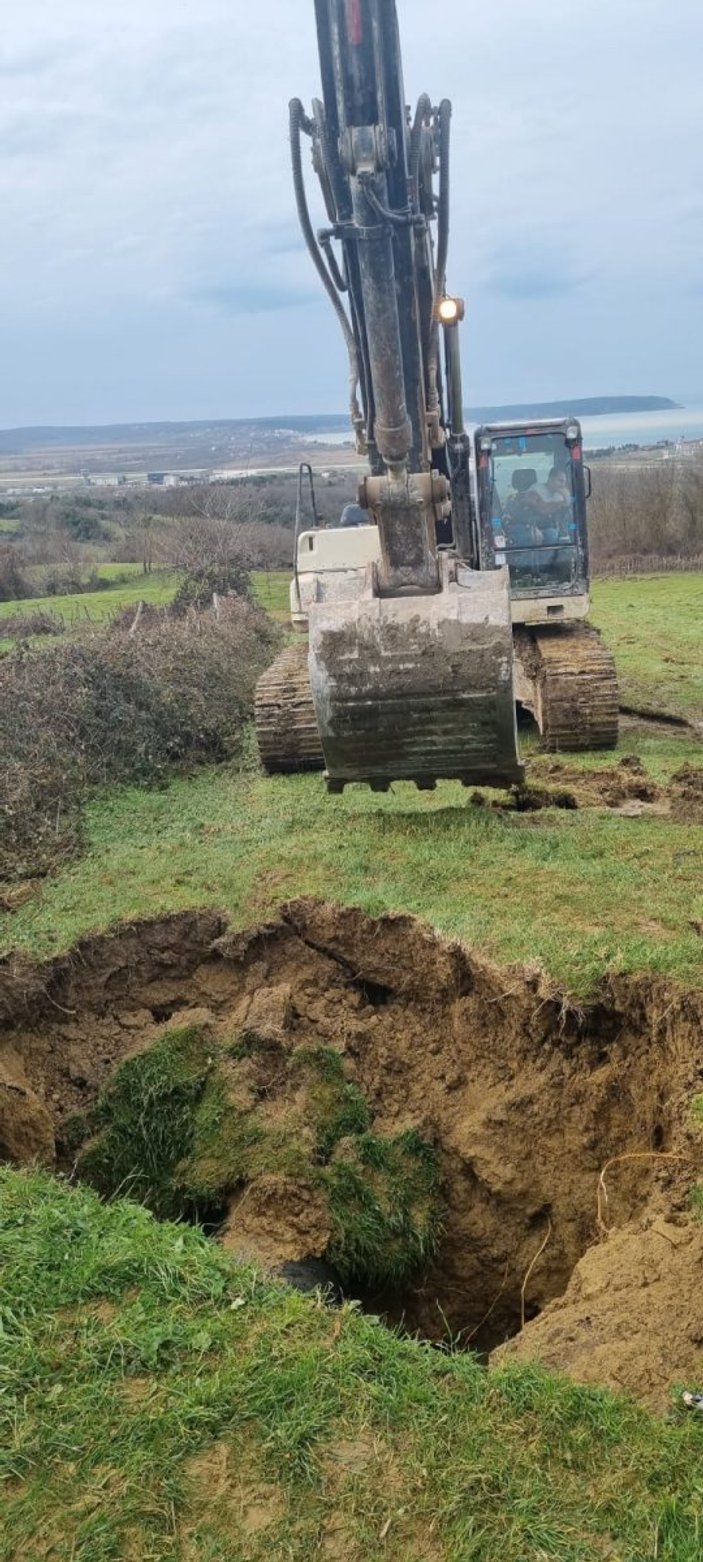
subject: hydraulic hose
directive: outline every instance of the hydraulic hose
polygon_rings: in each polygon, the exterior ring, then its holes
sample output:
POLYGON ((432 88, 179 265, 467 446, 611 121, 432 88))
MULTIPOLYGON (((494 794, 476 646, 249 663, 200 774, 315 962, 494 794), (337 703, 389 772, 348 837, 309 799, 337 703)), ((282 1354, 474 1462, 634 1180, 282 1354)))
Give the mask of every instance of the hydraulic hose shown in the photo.
POLYGON ((439 376, 439 306, 445 293, 450 221, 450 165, 451 103, 445 99, 439 107, 439 172, 440 176, 438 208, 438 235, 433 316, 430 337, 428 373, 428 409, 431 415, 438 413, 440 407, 438 386, 439 376))
POLYGON ((420 209, 420 162, 422 147, 422 131, 432 112, 432 105, 431 100, 427 94, 422 94, 418 102, 411 132, 410 151, 410 172, 413 196, 413 203, 419 215, 420 209))
POLYGON ((291 155, 294 187, 298 215, 305 242, 316 269, 335 311, 343 333, 349 357, 350 407, 352 422, 358 437, 363 427, 363 417, 358 400, 358 391, 360 376, 359 354, 353 331, 341 301, 336 283, 328 268, 314 232, 310 216, 303 172, 301 137, 302 130, 311 128, 302 103, 299 99, 293 99, 289 106, 291 155))

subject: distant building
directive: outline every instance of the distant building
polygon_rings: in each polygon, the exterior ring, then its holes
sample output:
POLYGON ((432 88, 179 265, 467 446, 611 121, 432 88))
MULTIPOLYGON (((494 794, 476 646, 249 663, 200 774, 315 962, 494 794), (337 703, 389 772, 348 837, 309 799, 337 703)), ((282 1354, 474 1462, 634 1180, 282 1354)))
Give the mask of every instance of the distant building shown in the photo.
POLYGON ((152 485, 173 488, 186 486, 206 480, 208 474, 203 470, 192 469, 187 471, 154 473, 147 473, 147 482, 152 485))

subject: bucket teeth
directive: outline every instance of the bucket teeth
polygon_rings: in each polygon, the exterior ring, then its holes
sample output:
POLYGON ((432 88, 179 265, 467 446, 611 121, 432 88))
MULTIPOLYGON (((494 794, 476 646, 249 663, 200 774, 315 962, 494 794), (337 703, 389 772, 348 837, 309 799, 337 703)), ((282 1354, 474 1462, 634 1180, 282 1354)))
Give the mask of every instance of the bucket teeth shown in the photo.
POLYGON ((518 758, 512 668, 512 636, 507 575, 503 570, 482 574, 460 569, 457 581, 446 580, 437 595, 381 598, 364 589, 353 599, 318 602, 310 610, 310 680, 330 791, 336 792, 352 781, 366 782, 374 790, 384 790, 395 780, 413 780, 421 789, 431 789, 438 779, 458 779, 467 784, 509 785, 521 779, 523 771, 518 758))

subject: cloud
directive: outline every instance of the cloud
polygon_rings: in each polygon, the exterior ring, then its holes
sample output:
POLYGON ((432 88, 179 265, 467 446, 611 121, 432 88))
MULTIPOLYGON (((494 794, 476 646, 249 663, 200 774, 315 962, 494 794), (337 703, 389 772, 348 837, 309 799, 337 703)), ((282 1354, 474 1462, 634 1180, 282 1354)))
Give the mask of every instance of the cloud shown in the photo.
POLYGON ((32 78, 55 70, 60 57, 63 52, 58 45, 51 48, 44 47, 32 50, 21 49, 14 52, 6 51, 4 45, 0 52, 0 79, 11 79, 32 78))
MULTIPOLYGON (((344 406, 346 370, 335 323, 321 295, 316 315, 308 314, 317 285, 298 232, 289 165, 287 102, 295 92, 308 104, 320 91, 313 0, 257 0, 256 7, 217 0, 5 0, 0 48, 0 168, 2 307, 13 333, 4 336, 0 421, 19 424, 49 419, 110 421, 133 415, 215 415, 214 398, 226 395, 229 415, 249 412, 253 375, 231 369, 267 349, 256 406, 276 412, 344 406), (179 377, 163 343, 179 343, 179 377)), ((538 363, 541 397, 630 387, 680 394, 700 383, 699 344, 689 318, 703 268, 703 232, 700 225, 701 61, 703 9, 696 0, 587 0, 576 23, 560 0, 501 0, 498 6, 471 9, 472 55, 481 68, 468 72, 465 49, 428 49, 427 0, 398 0, 408 99, 423 90, 454 97, 451 286, 468 299, 467 376, 475 403, 532 399, 538 363)), ((466 0, 441 0, 441 36, 465 37, 466 0)), ((325 220, 320 197, 313 194, 313 222, 325 220)))
POLYGON ((78 139, 87 126, 86 120, 81 116, 69 111, 43 115, 39 120, 28 112, 12 120, 6 120, 2 127, 2 143, 1 154, 3 158, 43 157, 48 154, 54 157, 59 147, 78 139))
POLYGON ((259 229, 259 235, 261 246, 269 256, 279 256, 300 255, 302 240, 299 224, 296 222, 273 224, 269 227, 263 226, 259 229))
POLYGON ((560 256, 559 248, 546 244, 542 247, 530 246, 523 248, 518 244, 513 248, 505 247, 494 252, 487 264, 484 289, 510 301, 547 301, 572 295, 590 279, 586 273, 577 273, 570 258, 564 254, 560 256))
POLYGON ((246 284, 223 284, 218 286, 207 287, 194 290, 189 296, 193 302, 210 305, 230 315, 243 315, 278 312, 303 307, 317 301, 317 291, 301 292, 288 287, 282 287, 246 284))

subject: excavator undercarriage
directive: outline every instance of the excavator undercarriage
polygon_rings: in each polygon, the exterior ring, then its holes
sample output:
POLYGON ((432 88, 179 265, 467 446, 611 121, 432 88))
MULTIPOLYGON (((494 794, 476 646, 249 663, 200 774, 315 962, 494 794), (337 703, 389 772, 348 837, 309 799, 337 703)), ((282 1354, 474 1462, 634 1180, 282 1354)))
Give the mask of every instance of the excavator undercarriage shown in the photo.
POLYGON ((542 748, 551 752, 593 750, 613 748, 617 744, 619 713, 618 685, 613 656, 595 629, 583 623, 533 629, 515 629, 515 691, 517 700, 532 714, 540 732, 542 748))
MULTIPOLYGON (((532 715, 540 733, 540 748, 550 752, 573 752, 614 748, 618 739, 618 688, 613 657, 595 629, 579 623, 574 626, 533 630, 521 628, 514 630, 515 652, 514 666, 516 699, 532 715)), ((262 765, 269 774, 324 770, 325 764, 310 683, 308 643, 302 639, 284 650, 258 683, 255 718, 258 744, 262 765)))

